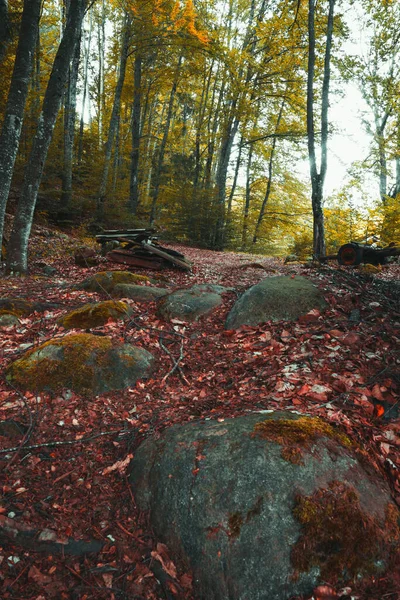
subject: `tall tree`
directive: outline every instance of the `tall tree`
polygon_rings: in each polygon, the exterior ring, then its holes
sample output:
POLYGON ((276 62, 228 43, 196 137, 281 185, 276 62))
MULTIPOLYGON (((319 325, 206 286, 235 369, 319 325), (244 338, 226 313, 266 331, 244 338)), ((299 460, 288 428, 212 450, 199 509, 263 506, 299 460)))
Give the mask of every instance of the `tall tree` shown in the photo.
POLYGON ((0 249, 2 242, 5 212, 16 158, 20 139, 26 102, 32 69, 39 24, 41 4, 41 0, 25 0, 23 10, 17 50, 4 119, 0 137, 0 249))
POLYGON ((107 184, 113 146, 117 131, 120 113, 121 99, 123 87, 125 79, 127 61, 131 39, 131 17, 126 13, 122 31, 122 39, 121 43, 118 76, 114 94, 113 106, 109 124, 107 138, 105 146, 104 159, 103 167, 100 182, 97 204, 97 216, 102 221, 104 214, 104 205, 106 194, 107 184))
POLYGON ((43 101, 42 109, 27 166, 25 170, 23 186, 18 205, 9 242, 6 267, 8 272, 17 273, 23 273, 27 272, 28 244, 39 187, 48 150, 52 137, 54 127, 61 104, 63 94, 68 77, 69 67, 75 51, 79 38, 87 0, 74 0, 70 5, 63 35, 55 58, 43 101))
POLYGON ((328 15, 325 46, 320 119, 321 126, 320 147, 320 160, 319 171, 317 165, 315 119, 315 100, 314 96, 316 55, 316 35, 315 30, 316 12, 316 0, 309 0, 308 25, 308 68, 307 91, 307 131, 309 162, 312 192, 313 228, 313 255, 317 259, 325 254, 325 241, 324 224, 323 201, 324 185, 327 169, 327 158, 329 89, 330 85, 331 65, 331 53, 333 33, 335 0, 329 0, 329 10, 328 15))
POLYGON ((10 24, 9 20, 8 5, 8 0, 0 0, 0 62, 2 61, 6 52, 7 46, 11 38, 10 24))

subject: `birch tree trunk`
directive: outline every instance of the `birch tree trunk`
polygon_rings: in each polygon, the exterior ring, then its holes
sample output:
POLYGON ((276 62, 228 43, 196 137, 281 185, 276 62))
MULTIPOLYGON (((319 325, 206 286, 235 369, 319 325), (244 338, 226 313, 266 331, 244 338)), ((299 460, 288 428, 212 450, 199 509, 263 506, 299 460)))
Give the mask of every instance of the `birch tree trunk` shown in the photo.
POLYGON ((309 0, 308 27, 308 34, 309 38, 308 49, 307 109, 307 131, 309 162, 312 193, 313 227, 313 255, 316 260, 326 254, 325 245, 323 202, 323 190, 327 168, 328 111, 329 100, 330 66, 335 0, 329 0, 329 8, 325 49, 323 81, 322 86, 321 125, 321 136, 320 149, 321 155, 319 172, 317 167, 314 119, 314 83, 315 61, 315 0, 309 0))
POLYGON ((129 19, 126 17, 124 25, 120 56, 119 73, 114 95, 114 101, 108 131, 107 140, 105 146, 105 152, 103 170, 101 176, 100 185, 97 202, 97 216, 100 221, 104 216, 104 204, 106 196, 106 192, 109 170, 111 161, 112 149, 118 126, 119 120, 122 92, 125 79, 126 69, 131 32, 129 19))
POLYGON ((5 212, 9 194, 15 161, 18 149, 22 128, 25 106, 33 63, 33 59, 38 32, 41 6, 41 0, 25 0, 16 55, 3 124, 0 136, 0 249, 2 244, 5 212))
POLYGON ((73 57, 80 34, 86 4, 86 0, 75 0, 71 3, 63 36, 57 52, 47 86, 36 133, 33 141, 32 148, 25 171, 22 190, 15 217, 7 254, 7 271, 16 274, 27 272, 28 244, 39 187, 47 154, 68 76, 69 66, 73 57))

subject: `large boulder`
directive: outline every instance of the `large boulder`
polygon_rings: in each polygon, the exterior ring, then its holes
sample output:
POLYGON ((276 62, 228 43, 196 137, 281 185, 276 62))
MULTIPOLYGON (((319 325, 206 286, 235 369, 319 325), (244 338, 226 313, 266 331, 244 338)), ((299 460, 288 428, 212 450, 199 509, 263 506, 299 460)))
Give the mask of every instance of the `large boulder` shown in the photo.
POLYGON ((166 320, 177 319, 190 322, 196 321, 201 317, 209 314, 222 303, 222 298, 220 294, 213 291, 204 290, 201 286, 193 286, 193 288, 176 290, 160 300, 157 314, 166 320))
POLYGON ((111 293, 116 285, 121 284, 136 284, 142 282, 148 282, 149 278, 146 276, 135 274, 128 271, 102 271, 86 279, 76 286, 76 289, 81 289, 90 292, 111 293))
POLYGON ((114 321, 123 319, 132 314, 132 309, 126 303, 112 300, 96 303, 90 303, 72 311, 58 319, 57 323, 66 329, 80 328, 82 329, 98 327, 104 325, 110 320, 114 321))
POLYGON ((39 391, 44 390, 56 392, 66 388, 85 395, 98 394, 108 391, 123 389, 134 385, 138 379, 147 378, 153 369, 154 357, 146 350, 126 344, 113 346, 111 338, 86 334, 78 334, 53 339, 28 352, 20 359, 10 364, 6 371, 6 379, 16 387, 23 390, 39 391))
POLYGON ((293 277, 279 276, 277 277, 269 277, 248 289, 235 303, 226 320, 226 329, 236 329, 243 325, 255 326, 263 322, 284 320, 292 322, 313 309, 323 310, 327 305, 319 289, 306 278, 299 276, 293 277))
POLYGON ((368 459, 346 435, 322 420, 286 412, 253 414, 217 422, 213 421, 173 426, 162 433, 160 437, 147 439, 137 450, 131 466, 130 481, 140 511, 150 511, 150 523, 155 533, 169 548, 173 556, 193 568, 195 597, 210 600, 286 600, 292 595, 310 594, 315 586, 327 581, 334 585, 380 572, 386 565, 399 529, 396 520, 399 512, 391 501, 388 487, 381 475, 368 463, 368 459))
POLYGON ((128 298, 133 300, 137 302, 148 302, 155 301, 164 296, 170 293, 168 290, 161 288, 150 286, 139 285, 129 284, 117 284, 114 288, 113 295, 122 298, 128 298))

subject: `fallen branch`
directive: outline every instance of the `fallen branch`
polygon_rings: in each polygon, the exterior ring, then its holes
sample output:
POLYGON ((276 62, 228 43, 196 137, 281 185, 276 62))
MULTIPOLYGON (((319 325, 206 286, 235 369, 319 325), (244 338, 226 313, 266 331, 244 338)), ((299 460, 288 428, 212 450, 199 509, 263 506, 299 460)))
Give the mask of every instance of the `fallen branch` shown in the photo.
POLYGON ((168 354, 171 359, 173 366, 171 370, 164 376, 162 380, 162 384, 165 384, 166 380, 176 371, 178 372, 183 382, 190 385, 181 368, 179 364, 184 358, 183 343, 183 339, 181 339, 180 350, 180 354, 177 361, 171 352, 166 347, 162 342, 162 336, 160 336, 159 341, 160 347, 168 354))
MULTIPOLYGON (((30 446, 23 446, 24 450, 29 450, 41 448, 46 447, 54 447, 66 445, 71 445, 90 442, 97 438, 109 435, 122 433, 127 430, 123 429, 105 432, 101 432, 89 437, 72 440, 46 442, 38 444, 28 445, 30 446)), ((21 447, 20 445, 15 447, 0 450, 0 454, 3 454, 11 452, 17 452, 21 447)))

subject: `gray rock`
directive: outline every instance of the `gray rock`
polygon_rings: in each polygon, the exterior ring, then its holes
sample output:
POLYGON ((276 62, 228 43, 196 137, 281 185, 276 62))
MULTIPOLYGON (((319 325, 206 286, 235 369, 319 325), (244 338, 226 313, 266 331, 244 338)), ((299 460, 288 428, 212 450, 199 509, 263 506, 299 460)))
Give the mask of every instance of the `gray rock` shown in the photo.
POLYGON ((186 289, 178 290, 164 297, 160 302, 157 314, 166 320, 170 320, 176 318, 191 322, 196 321, 202 316, 209 314, 218 306, 222 303, 222 299, 219 293, 202 291, 197 289, 186 289))
POLYGON ((129 298, 135 301, 140 302, 146 302, 155 301, 169 293, 169 291, 162 288, 141 285, 127 284, 116 284, 112 294, 120 298, 129 298))
POLYGON ((192 291, 199 292, 209 292, 218 294, 222 294, 233 290, 235 289, 231 287, 227 288, 227 287, 216 284, 196 284, 192 286, 191 286, 190 290, 192 291))
POLYGON ((226 329, 236 329, 243 325, 255 326, 268 320, 277 321, 283 320, 293 321, 313 309, 324 309, 327 305, 322 295, 314 284, 306 278, 299 276, 294 277, 281 276, 277 277, 269 277, 248 289, 237 301, 228 315, 225 325, 226 329))
MULTIPOLYGON (((277 412, 272 414, 254 414, 218 422, 213 421, 173 426, 162 433, 160 439, 148 438, 137 450, 131 465, 130 480, 139 510, 150 511, 150 523, 155 533, 169 548, 173 557, 182 559, 193 569, 195 597, 210 600, 284 600, 294 595, 312 593, 313 588, 324 581, 324 561, 343 559, 342 572, 336 574, 342 582, 350 579, 346 561, 350 555, 359 553, 359 548, 352 547, 348 514, 333 525, 339 532, 336 540, 319 540, 317 535, 304 537, 302 526, 294 511, 298 498, 307 498, 314 494, 327 496, 327 507, 337 497, 342 500, 340 489, 349 490, 349 498, 354 498, 355 514, 360 522, 359 538, 363 541, 368 534, 364 528, 369 519, 384 527, 386 509, 391 506, 389 489, 379 473, 370 467, 368 472, 359 461, 347 438, 321 420, 304 417, 302 421, 292 413, 277 412), (300 428, 322 423, 329 431, 316 437, 303 451, 301 463, 291 462, 291 453, 284 454, 284 444, 269 439, 256 429, 274 421, 279 427, 285 422, 300 428), (312 561, 307 564, 307 544, 316 542, 321 565, 312 561), (306 563, 304 569, 292 565, 295 550, 306 563)), ((371 558, 373 564, 384 563, 386 558, 384 546, 377 543, 371 558)), ((322 531, 332 526, 323 511, 319 526, 322 531)), ((363 555, 367 556, 367 544, 363 544, 363 555)))
POLYGON ((7 327, 8 327, 19 324, 19 320, 17 316, 13 314, 7 313, 0 315, 0 328, 7 327))
POLYGON ((50 340, 33 351, 29 351, 20 359, 8 366, 6 373, 6 379, 19 389, 37 391, 45 390, 55 392, 66 388, 85 395, 94 395, 114 390, 124 389, 134 385, 137 380, 147 378, 154 368, 154 358, 147 350, 126 344, 114 347, 110 338, 88 334, 76 334, 50 340))

